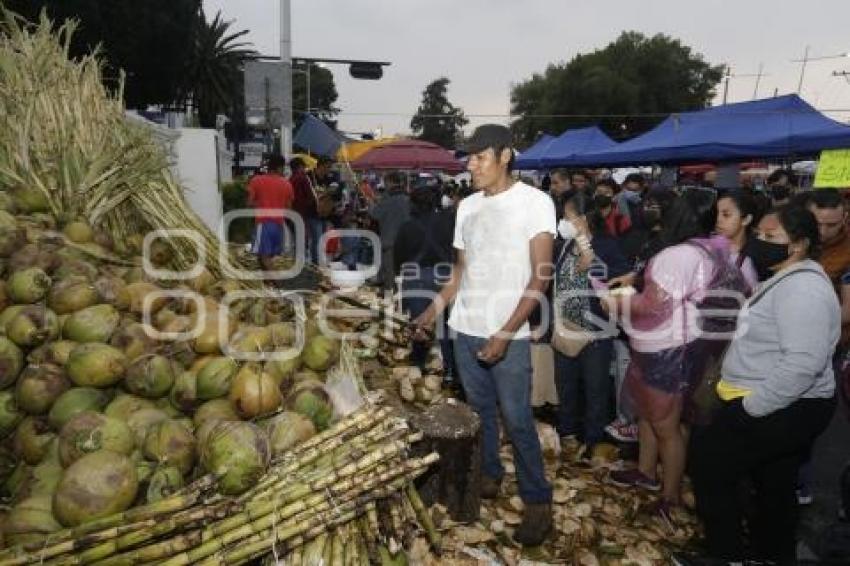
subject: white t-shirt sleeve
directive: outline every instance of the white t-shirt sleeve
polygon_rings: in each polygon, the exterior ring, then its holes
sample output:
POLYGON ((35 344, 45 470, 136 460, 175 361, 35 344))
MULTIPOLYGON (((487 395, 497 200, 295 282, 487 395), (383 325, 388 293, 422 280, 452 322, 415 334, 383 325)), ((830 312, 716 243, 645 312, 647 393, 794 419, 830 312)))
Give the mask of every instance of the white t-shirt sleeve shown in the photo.
POLYGON ((529 240, 542 233, 556 234, 556 218, 554 204, 551 198, 536 189, 532 189, 532 198, 528 199, 527 221, 527 236, 529 240))
POLYGON ((463 240, 463 223, 467 215, 468 207, 468 202, 462 201, 459 206, 456 214, 456 218, 454 230, 453 247, 461 250, 466 249, 463 240))

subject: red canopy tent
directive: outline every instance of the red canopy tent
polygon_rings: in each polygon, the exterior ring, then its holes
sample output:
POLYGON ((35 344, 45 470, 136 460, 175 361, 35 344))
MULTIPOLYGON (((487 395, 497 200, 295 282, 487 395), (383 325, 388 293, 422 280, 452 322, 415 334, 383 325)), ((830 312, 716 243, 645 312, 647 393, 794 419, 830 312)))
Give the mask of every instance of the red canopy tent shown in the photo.
POLYGON ((435 144, 423 141, 403 139, 370 150, 350 164, 354 170, 420 170, 443 171, 449 173, 459 173, 464 169, 463 165, 447 150, 435 144))

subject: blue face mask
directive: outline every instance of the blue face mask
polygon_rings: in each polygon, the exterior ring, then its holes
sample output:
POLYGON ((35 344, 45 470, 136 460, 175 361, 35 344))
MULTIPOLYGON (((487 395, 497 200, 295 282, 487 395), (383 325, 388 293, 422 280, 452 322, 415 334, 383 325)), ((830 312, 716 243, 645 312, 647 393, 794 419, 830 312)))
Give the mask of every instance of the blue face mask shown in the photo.
POLYGON ((631 203, 637 203, 641 202, 641 196, 639 193, 628 190, 624 190, 619 194, 627 201, 631 203))

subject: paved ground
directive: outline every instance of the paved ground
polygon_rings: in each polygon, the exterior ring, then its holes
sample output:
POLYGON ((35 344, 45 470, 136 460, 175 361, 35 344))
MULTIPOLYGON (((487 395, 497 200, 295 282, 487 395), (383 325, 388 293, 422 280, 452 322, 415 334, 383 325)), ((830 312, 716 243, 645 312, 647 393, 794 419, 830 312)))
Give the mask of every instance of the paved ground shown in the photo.
MULTIPOLYGON (((801 517, 800 538, 816 556, 820 556, 825 536, 834 536, 840 503, 839 490, 839 476, 844 467, 850 460, 850 420, 847 406, 841 402, 830 426, 820 438, 813 453, 813 491, 815 499, 813 505, 803 509, 801 517)), ((845 523, 843 528, 850 533, 850 523, 845 523)), ((844 563, 850 564, 850 554, 844 563)))

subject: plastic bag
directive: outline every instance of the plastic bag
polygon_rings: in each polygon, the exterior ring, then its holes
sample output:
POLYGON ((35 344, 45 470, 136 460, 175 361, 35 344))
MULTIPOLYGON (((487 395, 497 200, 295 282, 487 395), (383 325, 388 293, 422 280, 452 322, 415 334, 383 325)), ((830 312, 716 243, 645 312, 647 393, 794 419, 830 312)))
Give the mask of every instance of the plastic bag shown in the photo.
POLYGON ((355 350, 349 341, 343 341, 340 352, 340 362, 328 371, 325 386, 325 390, 329 396, 334 409, 335 418, 345 417, 359 408, 364 404, 367 391, 355 350))

